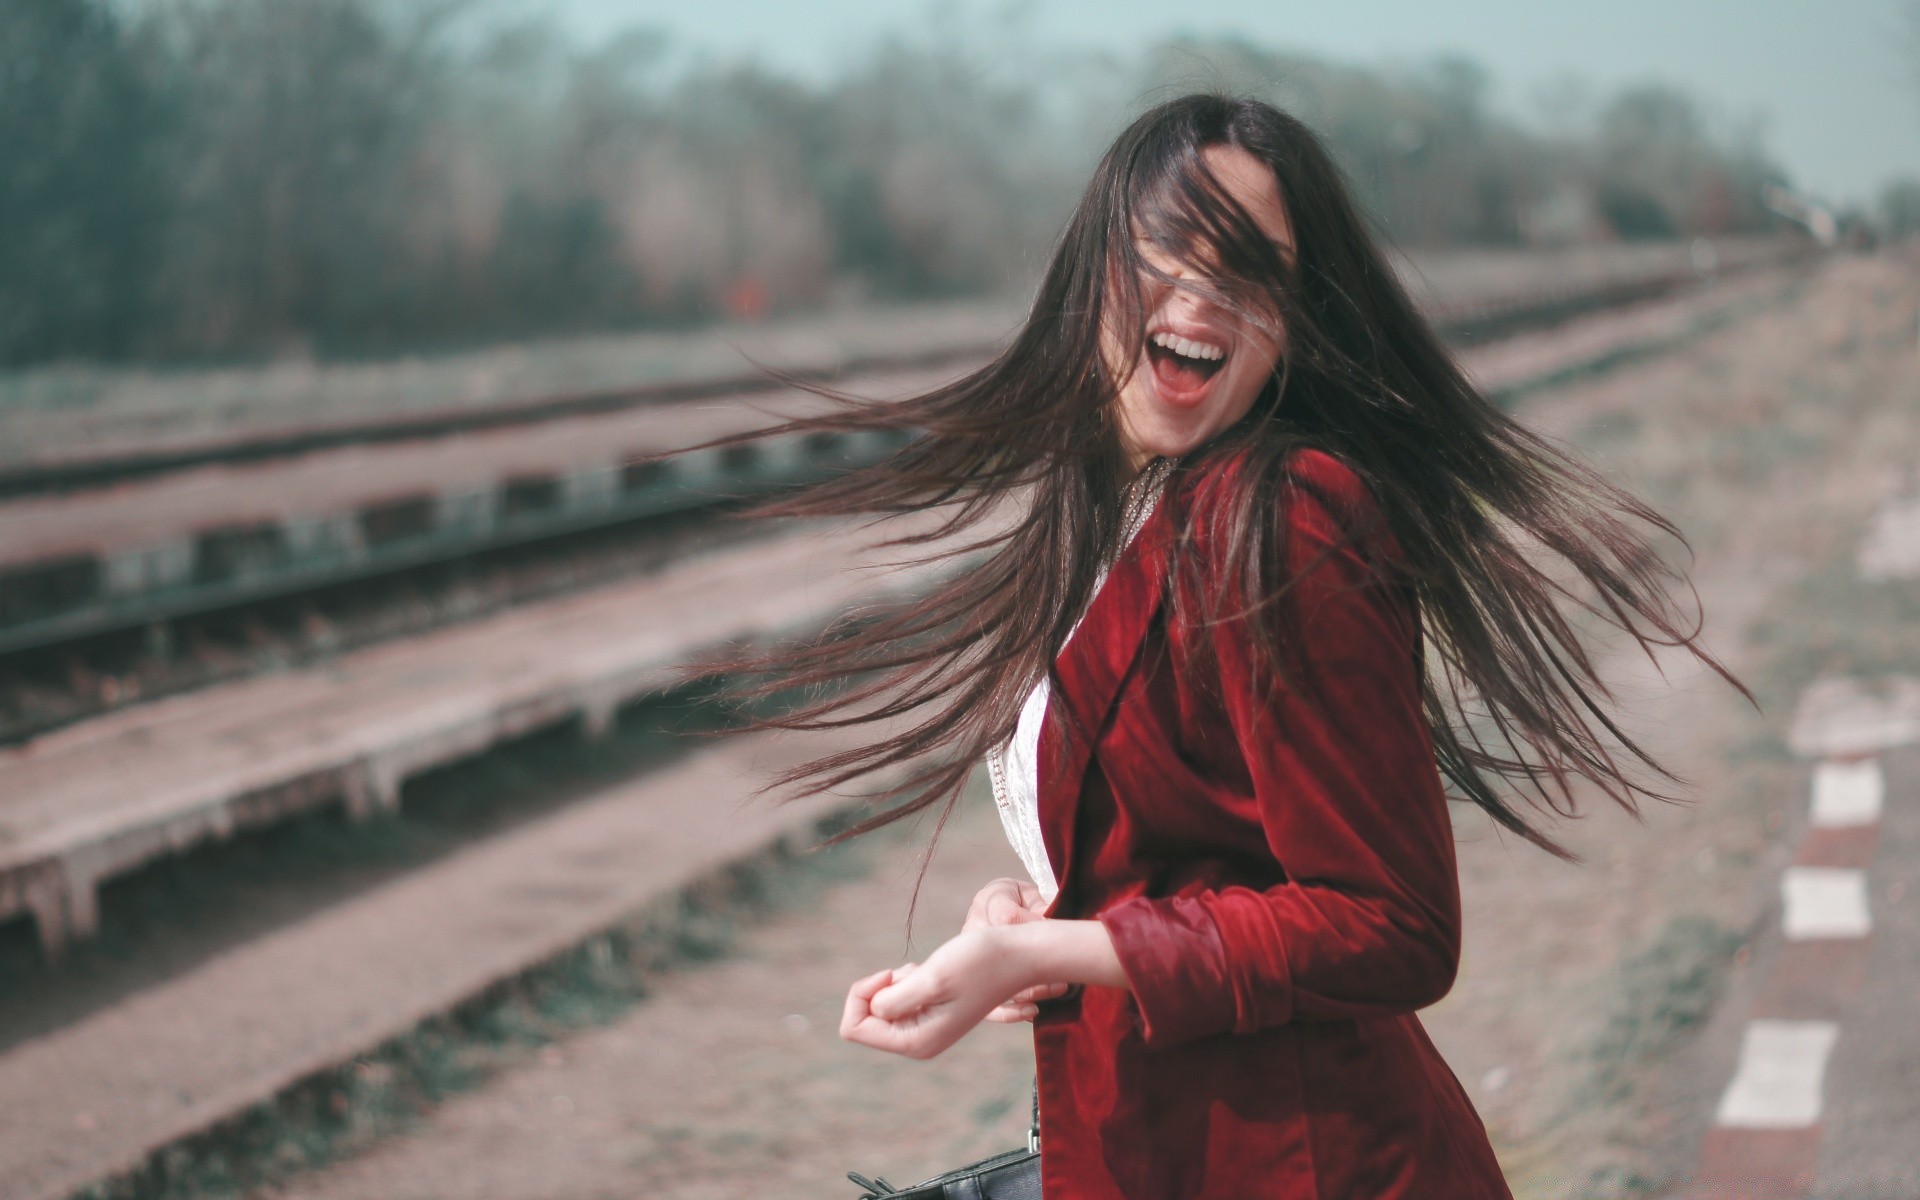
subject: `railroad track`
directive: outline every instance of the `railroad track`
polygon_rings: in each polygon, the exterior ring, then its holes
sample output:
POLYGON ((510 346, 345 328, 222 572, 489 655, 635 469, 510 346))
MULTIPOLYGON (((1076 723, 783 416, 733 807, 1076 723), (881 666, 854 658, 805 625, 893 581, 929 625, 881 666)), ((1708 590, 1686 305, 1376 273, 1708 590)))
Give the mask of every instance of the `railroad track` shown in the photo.
MULTIPOLYGON (((494 549, 691 509, 816 479, 852 463, 873 460, 895 443, 885 436, 823 433, 689 453, 684 448, 764 424, 763 404, 798 410, 805 394, 774 397, 739 395, 373 445, 355 446, 288 458, 207 466, 83 491, 20 497, 0 508, 0 654, 313 589, 494 549)), ((882 396, 937 382, 942 373, 894 372, 849 378, 843 384, 882 396)))

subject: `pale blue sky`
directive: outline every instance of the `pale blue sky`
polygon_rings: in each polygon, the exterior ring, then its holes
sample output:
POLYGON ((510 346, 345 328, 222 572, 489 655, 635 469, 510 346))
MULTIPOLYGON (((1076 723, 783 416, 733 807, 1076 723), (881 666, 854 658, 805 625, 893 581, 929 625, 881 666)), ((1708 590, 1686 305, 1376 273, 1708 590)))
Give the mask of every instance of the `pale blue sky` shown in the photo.
MULTIPOLYGON (((1866 200, 1892 174, 1920 175, 1920 41, 1906 15, 1912 0, 1614 0, 1603 3, 1563 3, 1551 0, 1201 0, 1042 0, 1022 7, 1026 27, 1039 42, 1130 52, 1168 34, 1239 35, 1270 45, 1361 63, 1413 60, 1456 52, 1479 60, 1495 76, 1495 102, 1505 111, 1528 117, 1541 86, 1575 73, 1602 93, 1624 83, 1656 80, 1684 86, 1728 121, 1762 117, 1767 144, 1803 187, 1834 200, 1866 200)), ((922 0, 518 0, 555 14, 583 40, 631 25, 653 25, 686 47, 719 57, 752 57, 809 77, 824 76, 886 31, 926 27, 930 5, 922 0)), ((975 28, 1005 7, 997 2, 949 3, 975 28)))

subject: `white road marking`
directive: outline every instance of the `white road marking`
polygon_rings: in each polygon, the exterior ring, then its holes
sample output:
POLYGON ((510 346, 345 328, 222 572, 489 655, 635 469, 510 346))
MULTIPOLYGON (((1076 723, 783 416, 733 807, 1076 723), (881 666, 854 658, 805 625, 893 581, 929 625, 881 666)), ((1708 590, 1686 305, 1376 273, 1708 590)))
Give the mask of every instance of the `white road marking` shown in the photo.
POLYGON ((1909 498, 1888 504, 1876 513, 1858 556, 1858 567, 1862 576, 1870 580, 1896 579, 1920 574, 1920 499, 1909 498))
POLYGON ((1822 761, 1815 769, 1813 778, 1811 824, 1818 828, 1840 828, 1870 825, 1879 820, 1884 800, 1885 786, 1884 775, 1877 759, 1869 758, 1852 762, 1822 761))
POLYGON ((1808 687, 1799 700, 1787 737, 1793 752, 1809 758, 1850 758, 1920 741, 1920 678, 1909 676, 1883 676, 1870 681, 1841 677, 1821 680, 1808 687))
POLYGON ((1837 1023, 1825 1021, 1762 1020, 1750 1021, 1744 1033, 1737 1070, 1722 1097, 1715 1119, 1720 1126, 1751 1129, 1788 1129, 1812 1126, 1820 1117, 1825 1066, 1838 1034, 1837 1023))
POLYGON ((1871 930, 1865 873, 1859 870, 1811 867, 1790 867, 1782 878, 1785 936, 1790 940, 1866 937, 1871 930))

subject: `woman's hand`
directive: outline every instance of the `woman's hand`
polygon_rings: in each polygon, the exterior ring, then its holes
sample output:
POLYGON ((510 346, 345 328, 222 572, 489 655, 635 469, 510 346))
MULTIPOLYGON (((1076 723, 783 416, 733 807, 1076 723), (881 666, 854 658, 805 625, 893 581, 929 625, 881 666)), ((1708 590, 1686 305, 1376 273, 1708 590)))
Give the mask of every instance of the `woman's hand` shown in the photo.
POLYGON ((976 893, 963 924, 963 930, 983 925, 1003 925, 1041 919, 1047 904, 1038 887, 1030 881, 1006 877, 991 880, 976 893))
POLYGON ((1009 993, 1023 985, 1022 967, 994 926, 967 928, 935 950, 924 962, 883 970, 858 981, 850 988, 839 1033, 844 1039, 917 1059, 931 1058, 946 1049, 998 1007, 1009 993))
MULTIPOLYGON (((989 882, 974 897, 963 925, 963 931, 986 926, 1000 926, 1040 920, 1048 904, 1037 885, 1030 881, 1004 877, 989 882)), ((1048 982, 1021 989, 987 1013, 985 1019, 1003 1023, 1013 1023, 1033 1020, 1037 1015, 1039 1001, 1065 995, 1074 985, 1062 982, 1048 982)))

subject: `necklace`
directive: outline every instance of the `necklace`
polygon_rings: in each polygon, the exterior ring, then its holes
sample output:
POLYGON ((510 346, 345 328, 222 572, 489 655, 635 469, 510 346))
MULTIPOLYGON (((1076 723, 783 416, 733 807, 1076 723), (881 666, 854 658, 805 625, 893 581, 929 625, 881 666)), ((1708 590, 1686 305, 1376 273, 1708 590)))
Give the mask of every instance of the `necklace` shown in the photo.
POLYGON ((1124 552, 1137 535, 1155 506, 1173 465, 1170 459, 1157 457, 1149 461, 1128 485, 1125 494, 1125 508, 1126 514, 1121 537, 1114 555, 1115 559, 1124 552))

